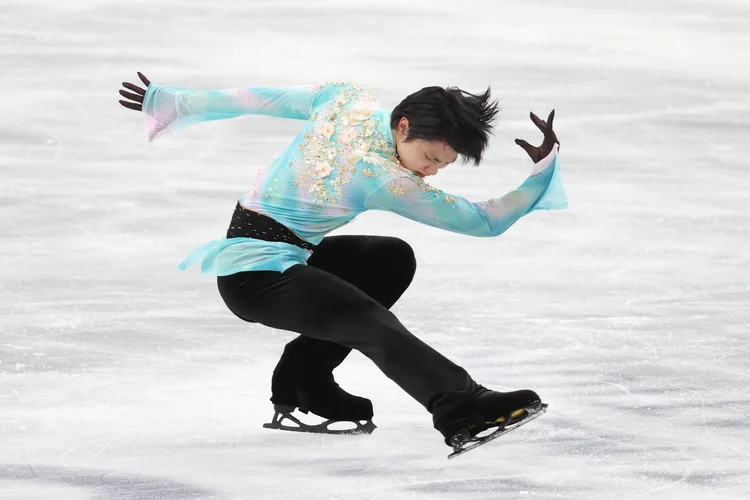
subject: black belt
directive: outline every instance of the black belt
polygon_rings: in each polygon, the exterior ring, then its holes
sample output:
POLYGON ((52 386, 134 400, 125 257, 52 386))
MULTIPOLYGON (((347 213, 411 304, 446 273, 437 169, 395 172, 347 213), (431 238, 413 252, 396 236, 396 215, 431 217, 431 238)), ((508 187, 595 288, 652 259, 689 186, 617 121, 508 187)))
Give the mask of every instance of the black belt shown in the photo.
POLYGON ((230 238, 247 237, 272 242, 282 242, 292 244, 304 249, 311 251, 315 250, 316 246, 304 240, 287 227, 274 219, 265 215, 245 208, 238 202, 233 215, 226 237, 230 238))

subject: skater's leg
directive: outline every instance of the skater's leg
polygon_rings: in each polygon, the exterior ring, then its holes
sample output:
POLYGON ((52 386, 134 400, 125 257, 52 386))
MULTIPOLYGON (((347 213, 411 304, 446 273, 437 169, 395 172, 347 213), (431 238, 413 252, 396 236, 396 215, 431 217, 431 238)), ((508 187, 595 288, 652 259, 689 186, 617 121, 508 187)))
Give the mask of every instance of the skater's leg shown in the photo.
MULTIPOLYGON (((398 238, 377 236, 344 235, 324 238, 308 261, 308 265, 328 272, 353 285, 389 309, 401 297, 412 281, 416 268, 416 262, 413 251, 407 243, 398 238)), ((339 366, 350 352, 350 348, 328 341, 301 336, 288 343, 274 372, 273 384, 274 403, 293 400, 293 389, 299 380, 317 380, 328 375, 339 366)))
POLYGON ((481 389, 464 370, 411 334, 388 309, 353 285, 325 271, 310 266, 296 265, 283 273, 269 272, 240 273, 218 279, 219 289, 228 307, 241 318, 258 322, 271 327, 296 332, 303 335, 340 344, 358 350, 373 361, 386 375, 426 408, 436 419, 475 396, 481 389))
POLYGON ((307 262, 308 266, 324 270, 355 286, 388 309, 392 307, 411 284, 416 268, 416 261, 412 248, 403 240, 393 237, 350 235, 325 237, 307 262))
POLYGON ((352 351, 349 347, 325 340, 300 335, 285 346, 283 353, 273 372, 271 384, 271 400, 272 404, 293 408, 298 407, 304 414, 308 411, 327 419, 352 421, 359 420, 370 420, 373 416, 373 406, 369 399, 353 395, 347 392, 336 383, 332 372, 345 358, 352 351))

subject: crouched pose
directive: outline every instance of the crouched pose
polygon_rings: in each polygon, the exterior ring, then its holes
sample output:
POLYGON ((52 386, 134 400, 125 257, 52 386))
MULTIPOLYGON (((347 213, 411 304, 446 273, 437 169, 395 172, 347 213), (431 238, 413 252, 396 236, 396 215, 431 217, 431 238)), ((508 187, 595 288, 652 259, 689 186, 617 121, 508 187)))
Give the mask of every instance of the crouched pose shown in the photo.
POLYGON ((351 395, 338 386, 331 373, 354 348, 373 361, 384 374, 425 407, 447 444, 457 449, 488 428, 510 426, 524 420, 544 406, 535 391, 496 392, 481 386, 463 369, 410 333, 389 310, 409 286, 415 271, 414 253, 408 243, 393 237, 327 235, 369 209, 388 211, 431 226, 476 237, 496 237, 533 210, 566 208, 567 199, 558 174, 558 142, 553 129, 554 110, 545 122, 532 113, 531 119, 545 137, 538 148, 516 139, 533 161, 531 174, 520 187, 494 199, 476 203, 434 188, 424 180, 459 159, 480 164, 497 110, 488 90, 478 96, 454 87, 426 87, 408 96, 392 110, 383 109, 363 87, 348 82, 322 85, 201 90, 155 85, 138 72, 145 88, 125 81, 121 104, 146 116, 149 142, 164 132, 199 122, 250 115, 263 115, 304 120, 303 130, 279 156, 257 176, 255 183, 236 205, 225 237, 205 244, 190 255, 180 266, 182 270, 199 262, 203 273, 217 277, 219 291, 229 310, 243 320, 301 334, 287 345, 273 373, 271 400, 277 413, 269 427, 327 432, 331 421, 354 421, 359 432, 372 432, 373 407, 368 399, 351 395), (297 408, 330 420, 318 426, 307 426, 291 414, 297 408), (295 426, 283 425, 288 418, 295 426))

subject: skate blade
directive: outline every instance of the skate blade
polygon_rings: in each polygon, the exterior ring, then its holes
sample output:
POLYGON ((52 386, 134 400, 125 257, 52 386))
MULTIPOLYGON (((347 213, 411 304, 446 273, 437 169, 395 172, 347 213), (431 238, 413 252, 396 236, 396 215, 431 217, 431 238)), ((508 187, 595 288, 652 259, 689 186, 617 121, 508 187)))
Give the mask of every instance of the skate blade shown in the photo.
POLYGON ((345 421, 329 419, 316 425, 312 425, 304 423, 289 413, 281 413, 277 411, 274 416, 271 422, 263 424, 263 428, 286 431, 323 434, 336 435, 350 435, 371 434, 377 427, 370 419, 364 423, 360 421, 345 421), (353 429, 346 429, 342 430, 334 429, 330 429, 329 426, 338 422, 352 423, 357 426, 353 429), (289 420, 296 424, 296 426, 286 425, 282 422, 285 420, 289 420))
MULTIPOLYGON (((536 407, 531 407, 517 410, 511 414, 508 420, 509 423, 499 428, 487 436, 470 438, 465 430, 466 437, 461 436, 461 432, 453 437, 460 441, 453 445, 454 451, 446 458, 450 459, 454 458, 513 431, 537 418, 546 412, 548 405, 543 403, 536 407)), ((495 421, 500 424, 506 419, 502 417, 495 421)))

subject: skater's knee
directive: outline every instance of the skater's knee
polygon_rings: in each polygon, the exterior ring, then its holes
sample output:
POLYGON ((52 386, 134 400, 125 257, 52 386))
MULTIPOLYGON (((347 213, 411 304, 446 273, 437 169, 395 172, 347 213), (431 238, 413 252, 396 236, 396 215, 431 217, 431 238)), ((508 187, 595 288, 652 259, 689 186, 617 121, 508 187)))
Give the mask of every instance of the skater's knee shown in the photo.
POLYGON ((396 272, 407 282, 411 282, 416 270, 417 264, 414 251, 410 244, 400 238, 394 237, 388 237, 387 241, 388 249, 389 263, 396 272))
POLYGON ((416 259, 412 247, 405 241, 395 237, 377 237, 373 246, 373 252, 369 262, 369 270, 366 286, 363 290, 387 308, 391 307, 403 294, 411 284, 416 270, 416 259))

